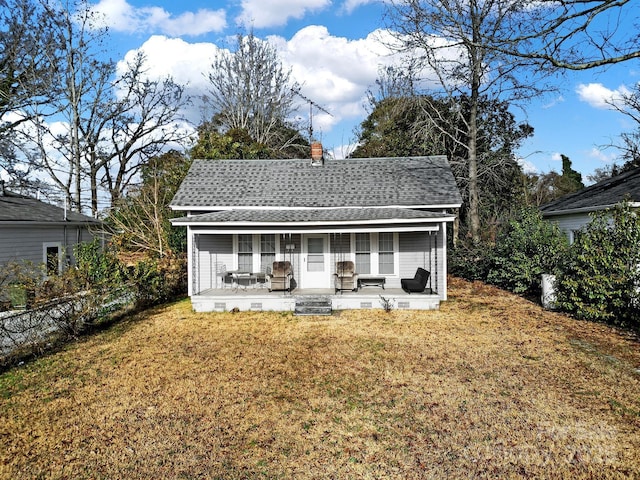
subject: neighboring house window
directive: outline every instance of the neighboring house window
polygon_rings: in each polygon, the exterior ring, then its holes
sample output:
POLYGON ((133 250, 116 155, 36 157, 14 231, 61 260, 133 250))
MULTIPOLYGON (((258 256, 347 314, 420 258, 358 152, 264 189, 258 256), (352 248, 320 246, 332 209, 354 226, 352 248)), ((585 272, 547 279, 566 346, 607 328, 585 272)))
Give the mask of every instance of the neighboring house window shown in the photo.
POLYGON ((238 234, 238 270, 242 272, 253 272, 253 239, 251 234, 238 234))
POLYGON ((271 268, 276 257, 276 238, 275 234, 262 234, 260 237, 260 249, 261 265, 260 272, 266 272, 267 268, 271 268))
POLYGON ((378 256, 379 274, 394 274, 394 242, 393 233, 378 233, 378 256))
POLYGON ((47 276, 57 275, 62 272, 62 248, 60 243, 43 243, 43 261, 46 267, 46 272, 47 276))
POLYGON ((577 241, 583 230, 579 229, 577 230, 572 230, 568 231, 568 237, 569 243, 570 245, 577 241))
POLYGON ((367 274, 371 273, 371 248, 370 233, 355 233, 355 264, 357 273, 362 274, 367 274))

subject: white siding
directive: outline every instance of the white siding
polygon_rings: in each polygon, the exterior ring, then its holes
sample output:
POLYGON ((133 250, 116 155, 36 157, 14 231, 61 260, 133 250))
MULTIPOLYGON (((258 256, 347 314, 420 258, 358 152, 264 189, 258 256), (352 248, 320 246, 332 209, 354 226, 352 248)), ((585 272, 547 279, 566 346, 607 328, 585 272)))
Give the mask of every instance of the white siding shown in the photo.
POLYGON ((232 235, 196 235, 196 253, 197 257, 195 277, 196 278, 195 291, 199 293, 201 291, 213 288, 221 288, 221 278, 216 274, 222 270, 234 270, 234 262, 232 235))
POLYGON ((393 287, 400 288, 400 278, 413 278, 419 266, 430 272, 430 283, 426 285, 442 295, 439 286, 443 285, 443 275, 440 271, 444 265, 439 264, 439 259, 443 258, 443 253, 438 247, 438 237, 443 236, 441 231, 437 233, 421 232, 416 232, 412 233, 401 233, 399 237, 400 273, 400 277, 389 285, 393 287))
POLYGON ((573 242, 573 232, 580 230, 592 220, 588 213, 582 213, 580 214, 576 214, 548 217, 549 222, 556 223, 562 232, 566 235, 570 242, 573 242))

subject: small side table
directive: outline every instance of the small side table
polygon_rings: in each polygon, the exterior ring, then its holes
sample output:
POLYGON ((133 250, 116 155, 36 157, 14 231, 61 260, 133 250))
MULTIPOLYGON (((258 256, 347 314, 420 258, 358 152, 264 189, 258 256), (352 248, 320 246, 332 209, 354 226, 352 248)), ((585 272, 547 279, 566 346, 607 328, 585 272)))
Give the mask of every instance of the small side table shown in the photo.
POLYGON ((385 290, 385 286, 386 278, 384 277, 368 277, 364 276, 358 278, 358 289, 359 289, 365 286, 378 286, 385 290))

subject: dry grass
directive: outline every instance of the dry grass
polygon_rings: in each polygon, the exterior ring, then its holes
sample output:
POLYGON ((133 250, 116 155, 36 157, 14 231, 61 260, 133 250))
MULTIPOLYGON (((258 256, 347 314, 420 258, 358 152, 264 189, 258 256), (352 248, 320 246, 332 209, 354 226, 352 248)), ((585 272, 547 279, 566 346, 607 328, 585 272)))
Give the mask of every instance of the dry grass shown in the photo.
POLYGON ((282 313, 194 314, 187 301, 152 311, 70 346, 64 351, 0 375, 0 478, 595 478, 640 478, 640 346, 637 340, 604 326, 576 321, 490 287, 453 280, 450 301, 434 312, 346 311, 331 317, 296 317, 282 313))

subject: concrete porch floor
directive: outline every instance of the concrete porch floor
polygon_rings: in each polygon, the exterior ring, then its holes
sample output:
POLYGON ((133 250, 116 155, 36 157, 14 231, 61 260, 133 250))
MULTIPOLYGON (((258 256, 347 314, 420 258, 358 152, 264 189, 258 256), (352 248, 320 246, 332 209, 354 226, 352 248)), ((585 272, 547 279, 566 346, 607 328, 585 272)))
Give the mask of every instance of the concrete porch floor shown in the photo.
POLYGON ((357 292, 349 291, 343 291, 336 293, 334 289, 295 289, 291 292, 276 291, 270 292, 265 288, 214 289, 206 290, 191 297, 193 309, 197 312, 221 312, 236 309, 243 311, 294 311, 296 299, 312 296, 330 298, 333 310, 356 309, 376 309, 383 308, 383 298, 391 302, 392 309, 430 310, 439 308, 440 299, 439 295, 431 293, 415 293, 409 294, 401 289, 385 289, 375 286, 360 288, 357 292))

